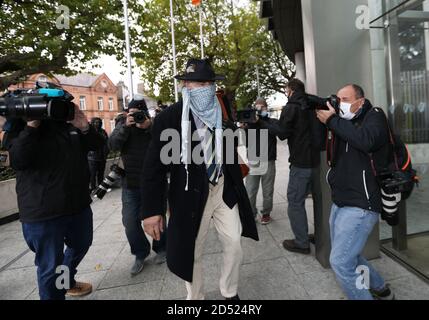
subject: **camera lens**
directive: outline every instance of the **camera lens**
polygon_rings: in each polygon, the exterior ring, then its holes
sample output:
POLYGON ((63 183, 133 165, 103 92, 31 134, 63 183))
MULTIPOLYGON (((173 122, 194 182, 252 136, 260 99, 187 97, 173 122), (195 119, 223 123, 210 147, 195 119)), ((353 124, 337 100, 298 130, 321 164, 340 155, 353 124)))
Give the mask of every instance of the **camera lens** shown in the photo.
POLYGON ((112 165, 111 170, 101 183, 93 193, 93 195, 99 199, 103 199, 108 190, 114 185, 117 180, 125 176, 125 170, 120 167, 117 165, 112 165))

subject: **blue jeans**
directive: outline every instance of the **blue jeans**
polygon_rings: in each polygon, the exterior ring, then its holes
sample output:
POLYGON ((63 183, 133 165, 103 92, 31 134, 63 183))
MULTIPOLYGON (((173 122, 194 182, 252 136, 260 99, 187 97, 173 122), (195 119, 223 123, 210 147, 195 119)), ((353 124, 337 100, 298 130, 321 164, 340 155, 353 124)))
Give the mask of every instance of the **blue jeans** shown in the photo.
POLYGON ((57 288, 56 282, 58 278, 66 274, 61 271, 56 273, 58 266, 63 266, 68 268, 70 289, 74 287, 76 282, 74 278, 77 272, 77 267, 88 251, 92 243, 93 235, 93 224, 92 209, 89 207, 79 214, 66 216, 40 222, 28 223, 22 223, 23 234, 26 242, 29 247, 35 254, 35 264, 37 267, 37 274, 40 300, 65 300, 66 288, 57 288), (63 245, 67 246, 65 252, 63 245))
POLYGON ((374 300, 368 289, 369 288, 379 290, 383 289, 385 285, 384 279, 380 275, 361 255, 368 238, 375 225, 379 220, 379 215, 380 214, 355 207, 348 207, 340 208, 334 204, 332 207, 330 219, 331 245, 330 264, 336 275, 337 279, 349 300, 374 300), (368 273, 364 271, 362 275, 360 270, 366 270, 368 273), (370 280, 365 282, 364 279, 370 280))
MULTIPOLYGON (((131 249, 131 253, 138 259, 144 260, 150 254, 151 248, 150 243, 147 238, 142 227, 141 206, 141 190, 123 187, 122 192, 122 221, 125 228, 125 232, 131 249)), ((164 231, 161 235, 160 241, 153 241, 153 250, 157 253, 166 252, 166 229, 164 226, 164 231)))

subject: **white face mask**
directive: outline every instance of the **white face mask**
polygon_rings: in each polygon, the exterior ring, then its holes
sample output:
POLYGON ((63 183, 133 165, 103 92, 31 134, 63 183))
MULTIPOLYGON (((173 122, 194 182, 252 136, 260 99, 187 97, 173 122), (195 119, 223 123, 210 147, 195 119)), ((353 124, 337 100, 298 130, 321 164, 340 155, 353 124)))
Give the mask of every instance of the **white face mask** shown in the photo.
POLYGON ((269 116, 269 113, 265 110, 261 110, 260 115, 260 117, 265 118, 269 116))
POLYGON ((346 120, 352 120, 356 115, 356 114, 351 112, 351 110, 352 104, 350 103, 341 102, 340 107, 340 117, 346 120))

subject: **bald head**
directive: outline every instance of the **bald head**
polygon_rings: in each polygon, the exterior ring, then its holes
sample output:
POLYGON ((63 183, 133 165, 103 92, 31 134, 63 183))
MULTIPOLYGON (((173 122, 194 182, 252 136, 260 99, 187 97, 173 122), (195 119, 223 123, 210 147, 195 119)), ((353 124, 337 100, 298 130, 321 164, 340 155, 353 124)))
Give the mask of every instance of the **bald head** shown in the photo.
POLYGON ((355 84, 349 84, 344 87, 338 91, 337 96, 340 98, 341 102, 353 104, 350 110, 352 113, 356 113, 363 105, 365 102, 365 94, 363 89, 359 86, 355 84))

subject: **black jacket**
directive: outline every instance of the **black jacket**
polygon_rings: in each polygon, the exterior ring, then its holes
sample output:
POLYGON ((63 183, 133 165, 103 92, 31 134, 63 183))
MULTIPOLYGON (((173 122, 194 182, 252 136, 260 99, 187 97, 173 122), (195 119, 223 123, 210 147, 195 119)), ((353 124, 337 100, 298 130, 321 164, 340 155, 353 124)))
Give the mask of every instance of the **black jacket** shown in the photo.
POLYGON ((125 117, 116 126, 109 139, 109 148, 114 151, 120 151, 124 165, 125 173, 126 171, 125 179, 123 179, 123 186, 127 188, 136 189, 140 188, 140 179, 143 169, 143 165, 151 139, 150 129, 141 129, 134 126, 128 128, 125 124, 125 117))
POLYGON ((109 153, 109 149, 107 145, 108 137, 107 132, 103 129, 96 131, 102 136, 104 141, 102 146, 96 150, 94 151, 89 151, 88 156, 88 160, 91 161, 102 161, 100 162, 106 161, 107 157, 109 153))
POLYGON ((301 168, 312 168, 317 167, 320 163, 320 144, 314 139, 316 135, 315 132, 317 123, 317 119, 314 111, 307 106, 306 101, 306 95, 303 93, 295 93, 289 100, 287 104, 283 109, 279 120, 271 119, 260 121, 262 128, 268 129, 270 133, 279 137, 282 141, 287 139, 289 147, 290 155, 289 161, 291 165, 301 168))
POLYGON ((350 121, 345 120, 336 115, 328 120, 327 127, 334 132, 332 168, 327 175, 327 180, 332 190, 332 198, 334 203, 340 207, 356 207, 380 213, 382 212, 381 192, 374 173, 371 163, 370 154, 380 150, 389 142, 388 137, 388 131, 385 114, 377 109, 373 109, 371 104, 367 99, 360 113, 354 120, 350 121))
MULTIPOLYGON (((268 161, 276 161, 277 159, 277 137, 269 132, 268 135, 268 161)), ((260 122, 255 124, 249 124, 248 129, 252 130, 256 130, 256 142, 255 149, 256 147, 256 152, 254 152, 258 158, 261 157, 261 150, 260 145, 261 141, 260 139, 261 131, 263 128, 260 122)), ((246 141, 248 149, 253 147, 249 145, 249 137, 248 130, 246 130, 246 136, 247 138, 246 141)))
MULTIPOLYGON (((162 142, 160 136, 164 129, 174 129, 180 137, 181 129, 182 101, 163 111, 155 120, 152 131, 153 136, 146 159, 144 169, 145 173, 142 177, 142 213, 143 219, 153 216, 164 214, 164 207, 166 175, 170 172, 170 184, 168 196, 171 214, 168 227, 167 244, 167 263, 171 271, 184 280, 192 282, 195 243, 204 209, 208 198, 209 186, 205 164, 198 165, 193 163, 188 166, 189 174, 189 182, 188 191, 185 190, 186 182, 186 172, 184 164, 175 164, 165 165, 161 162, 160 155, 162 149, 169 142, 162 142)), ((257 229, 243 180, 239 164, 223 165, 224 184, 223 197, 224 202, 232 209, 237 203, 243 229, 243 236, 258 240, 257 229)), ((192 135, 197 128, 190 113, 192 135)), ((180 148, 181 144, 178 140, 173 146, 180 148)), ((192 142, 192 150, 197 146, 199 142, 192 142)))
POLYGON ((78 214, 91 204, 91 200, 89 193, 89 173, 87 155, 89 150, 95 150, 103 144, 103 138, 91 128, 89 132, 84 135, 77 129, 69 124, 51 121, 42 121, 40 128, 25 127, 10 143, 8 147, 10 155, 11 165, 17 172, 16 188, 20 218, 23 223, 42 221, 62 216, 78 214))

